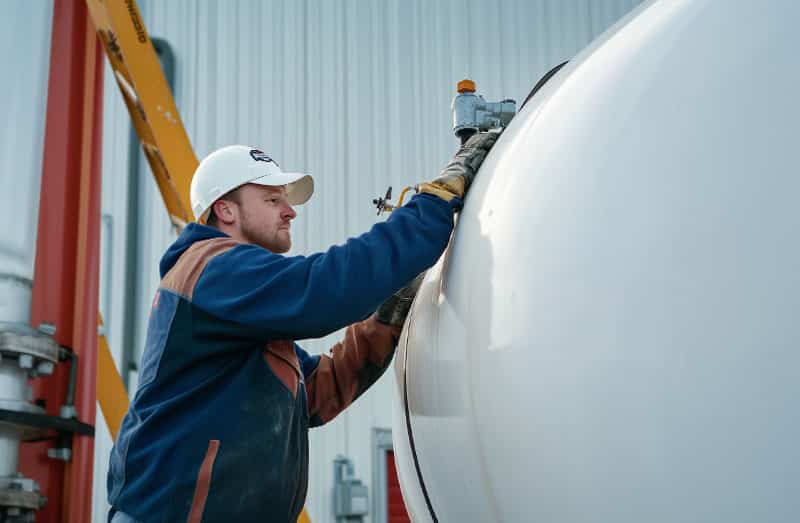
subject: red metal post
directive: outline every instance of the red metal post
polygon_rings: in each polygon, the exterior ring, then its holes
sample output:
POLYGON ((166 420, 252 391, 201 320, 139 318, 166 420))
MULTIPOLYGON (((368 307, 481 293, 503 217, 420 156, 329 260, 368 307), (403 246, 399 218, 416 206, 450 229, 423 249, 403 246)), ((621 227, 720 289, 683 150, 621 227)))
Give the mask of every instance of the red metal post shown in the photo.
MULTIPOLYGON (((79 418, 86 423, 95 425, 98 334, 101 201, 102 156, 103 49, 89 20, 87 11, 87 29, 85 36, 86 63, 85 67, 87 82, 84 87, 84 108, 81 173, 78 228, 76 287, 74 306, 75 315, 73 326, 75 350, 79 358, 75 403, 79 418)), ((65 488, 65 522, 70 523, 89 523, 91 519, 94 454, 94 437, 75 435, 73 442, 72 460, 67 466, 65 488)))
MULTIPOLYGON (((72 348, 78 355, 79 366, 75 403, 79 419, 93 425, 95 420, 95 388, 99 267, 100 188, 102 100, 102 50, 98 43, 83 0, 55 0, 54 5, 42 176, 31 316, 32 326, 49 323, 56 327, 55 338, 61 345, 72 348)), ((47 458, 46 451, 53 443, 24 444, 21 454, 21 469, 24 474, 37 480, 49 502, 37 516, 38 523, 89 523, 91 516, 91 495, 93 464, 93 439, 77 435, 74 439, 72 461, 68 464, 47 458)), ((63 363, 52 377, 39 379, 34 385, 35 397, 46 400, 48 413, 56 416, 65 399, 67 368, 63 363)))

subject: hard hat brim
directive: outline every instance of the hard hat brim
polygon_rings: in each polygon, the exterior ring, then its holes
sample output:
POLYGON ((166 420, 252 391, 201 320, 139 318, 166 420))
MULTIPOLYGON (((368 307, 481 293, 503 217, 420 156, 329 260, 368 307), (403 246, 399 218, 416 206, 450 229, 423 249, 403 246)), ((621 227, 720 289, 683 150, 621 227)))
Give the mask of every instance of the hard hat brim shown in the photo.
POLYGON ((254 179, 249 182, 255 184, 267 186, 286 186, 288 199, 291 205, 300 205, 306 203, 312 195, 314 190, 314 184, 312 176, 304 173, 293 173, 281 172, 283 173, 269 175, 254 179))

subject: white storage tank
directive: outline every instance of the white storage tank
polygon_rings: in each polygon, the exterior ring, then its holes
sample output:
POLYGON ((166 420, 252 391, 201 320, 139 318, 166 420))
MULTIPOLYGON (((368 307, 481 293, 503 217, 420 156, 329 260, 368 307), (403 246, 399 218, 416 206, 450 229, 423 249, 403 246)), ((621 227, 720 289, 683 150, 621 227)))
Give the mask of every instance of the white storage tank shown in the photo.
POLYGON ((0 112, 3 116, 3 124, 0 129, 0 206, 4 211, 5 226, 0 229, 0 321, 28 323, 30 313, 31 291, 37 229, 39 195, 43 154, 44 130, 49 64, 52 2, 25 3, 14 2, 4 7, 4 13, 0 20, 0 29, 7 52, 1 53, 0 66, 4 72, 4 88, 0 97, 0 112))
MULTIPOLYGON (((0 68, 4 73, 0 109, 2 124, 0 128, 0 206, 3 210, 3 225, 0 229, 0 408, 18 413, 42 413, 43 409, 30 403, 28 379, 33 373, 40 356, 47 354, 46 371, 41 366, 42 374, 50 374, 57 357, 57 345, 41 336, 37 336, 30 326, 32 287, 37 230, 46 102, 49 67, 50 33, 52 6, 50 2, 21 3, 15 2, 4 6, 4 13, 0 20, 0 33, 5 51, 0 58, 0 68)), ((0 425, 0 518, 6 518, 21 499, 29 499, 39 487, 19 474, 19 455, 20 441, 30 436, 30 428, 4 420, 0 425)))
POLYGON ((449 251, 427 276, 405 328, 395 366, 394 443, 404 498, 415 521, 556 521, 560 522, 791 521, 800 513, 800 405, 800 284, 798 123, 800 119, 798 37, 799 3, 786 1, 666 0, 646 3, 596 41, 556 75, 515 118, 488 157, 467 200, 449 251))

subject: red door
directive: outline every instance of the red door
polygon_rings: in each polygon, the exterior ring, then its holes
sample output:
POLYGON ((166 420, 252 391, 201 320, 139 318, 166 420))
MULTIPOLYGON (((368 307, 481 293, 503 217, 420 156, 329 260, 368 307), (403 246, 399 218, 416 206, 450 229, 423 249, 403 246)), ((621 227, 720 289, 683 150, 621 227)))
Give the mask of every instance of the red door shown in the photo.
POLYGON ((396 468, 393 451, 390 450, 386 452, 387 504, 387 523, 411 523, 403 500, 396 468))

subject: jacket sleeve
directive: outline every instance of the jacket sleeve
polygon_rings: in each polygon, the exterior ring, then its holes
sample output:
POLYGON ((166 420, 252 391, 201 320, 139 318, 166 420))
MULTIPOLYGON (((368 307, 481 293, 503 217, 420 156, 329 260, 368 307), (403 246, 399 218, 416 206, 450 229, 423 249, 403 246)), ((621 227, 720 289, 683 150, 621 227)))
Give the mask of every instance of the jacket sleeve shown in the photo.
POLYGON ((271 339, 300 339, 321 337, 365 318, 373 312, 384 299, 402 287, 418 274, 435 263, 446 247, 453 227, 453 211, 461 202, 457 200, 447 202, 434 196, 422 194, 414 197, 408 204, 393 212, 387 221, 376 224, 367 232, 325 252, 309 256, 288 257, 272 253, 256 245, 242 244, 213 258, 200 276, 194 291, 193 301, 194 305, 220 318, 245 325, 253 335, 271 339))
POLYGON ((352 325, 346 329, 344 339, 332 347, 328 354, 316 356, 310 356, 296 345, 299 362, 304 374, 308 401, 308 411, 311 428, 322 425, 335 417, 373 384, 385 371, 392 359, 401 329, 381 323, 372 316, 366 320, 352 325))

